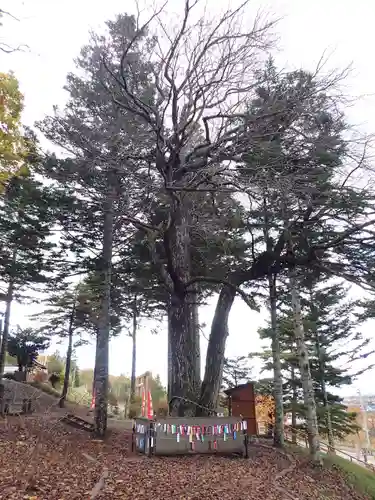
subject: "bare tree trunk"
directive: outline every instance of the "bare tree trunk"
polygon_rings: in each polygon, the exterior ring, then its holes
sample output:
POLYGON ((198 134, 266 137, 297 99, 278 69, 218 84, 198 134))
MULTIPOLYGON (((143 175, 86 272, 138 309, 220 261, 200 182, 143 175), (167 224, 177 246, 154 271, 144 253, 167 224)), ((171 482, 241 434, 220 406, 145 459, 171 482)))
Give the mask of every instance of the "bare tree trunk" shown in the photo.
POLYGON ((189 298, 192 303, 192 313, 191 326, 192 330, 191 334, 195 340, 195 347, 196 371, 198 379, 199 387, 201 383, 201 367, 200 344, 200 335, 199 314, 198 293, 190 293, 189 298))
POLYGON ((327 428, 328 442, 329 446, 328 448, 328 452, 335 455, 335 443, 333 431, 330 407, 328 399, 326 386, 325 379, 325 366, 324 353, 321 347, 321 340, 319 332, 316 324, 318 313, 314 304, 313 303, 312 291, 311 289, 310 298, 310 308, 312 319, 312 331, 315 339, 316 355, 317 353, 319 376, 320 383, 323 399, 323 404, 325 411, 325 417, 327 428))
POLYGON ((136 343, 137 337, 137 323, 138 315, 137 302, 137 298, 135 295, 133 304, 132 333, 132 359, 131 376, 130 399, 130 404, 134 403, 135 398, 136 380, 136 351, 137 347, 136 343))
POLYGON ((6 307, 4 317, 4 323, 2 339, 0 351, 0 413, 3 417, 4 413, 4 400, 5 388, 3 384, 3 378, 6 358, 10 325, 11 305, 12 305, 14 290, 14 267, 16 263, 17 254, 15 249, 12 255, 12 268, 7 291, 6 307))
POLYGON ((274 441, 274 445, 277 447, 284 447, 284 417, 283 394, 283 383, 280 352, 280 337, 277 319, 277 306, 276 283, 276 276, 269 275, 269 285, 270 308, 271 318, 272 340, 273 375, 274 383, 275 416, 274 441))
POLYGON ((171 373, 171 386, 170 384, 172 398, 176 398, 172 403, 170 410, 172 415, 185 416, 194 416, 196 412, 196 405, 189 402, 198 402, 199 392, 199 375, 196 369, 197 367, 195 355, 196 349, 196 343, 191 334, 191 305, 185 300, 173 297, 174 301, 171 307, 171 356, 172 360, 171 373), (183 398, 190 401, 184 401, 178 398, 183 398))
POLYGON ((313 384, 311 376, 308 353, 304 337, 304 328, 302 318, 300 299, 297 287, 295 269, 292 269, 289 274, 289 283, 291 294, 291 299, 294 317, 294 332, 297 348, 304 399, 304 403, 307 411, 306 418, 309 446, 311 455, 314 461, 320 462, 320 452, 318 425, 313 384))
POLYGON ((195 314, 195 293, 187 293, 184 284, 190 280, 191 257, 190 252, 189 211, 186 203, 183 200, 174 207, 173 223, 170 228, 166 250, 169 254, 169 270, 173 283, 173 289, 170 299, 170 312, 169 317, 170 337, 171 375, 170 387, 171 397, 170 414, 181 416, 191 416, 196 414, 196 405, 190 402, 198 403, 200 380, 197 362, 197 356, 199 352, 199 336, 198 325, 194 322, 195 314))
MULTIPOLYGON (((200 346, 199 326, 198 307, 197 299, 195 298, 195 294, 189 294, 189 302, 191 299, 191 312, 192 316, 189 324, 191 330, 190 334, 194 347, 195 371, 197 378, 197 384, 200 385, 200 371, 201 367, 200 346)), ((168 311, 168 337, 167 341, 168 345, 168 380, 167 393, 168 401, 170 401, 174 395, 171 387, 172 375, 172 338, 173 332, 171 318, 172 320, 172 314, 171 303, 167 305, 168 311)))
POLYGON ((95 405, 94 422, 95 434, 99 437, 104 437, 107 426, 108 383, 109 344, 110 324, 110 300, 112 261, 113 243, 113 224, 114 220, 113 205, 113 188, 104 202, 104 217, 103 240, 100 295, 100 313, 98 325, 96 357, 95 362, 95 378, 94 382, 95 394, 95 405))
POLYGON ((65 368, 63 388, 59 403, 59 405, 62 409, 65 405, 65 401, 67 396, 69 386, 69 382, 71 367, 71 363, 73 347, 73 340, 74 326, 76 307, 76 296, 75 294, 69 321, 68 338, 68 347, 67 351, 65 368))
MULTIPOLYGON (((224 286, 221 290, 215 311, 214 317, 212 322, 206 357, 206 362, 204 378, 202 383, 201 390, 200 404, 205 408, 214 409, 218 399, 222 378, 224 362, 226 341, 228 336, 228 321, 229 315, 235 296, 235 292, 232 287, 224 286)), ((199 409, 197 414, 203 415, 205 410, 199 409)))
MULTIPOLYGON (((335 455, 335 442, 332 424, 331 412, 329 403, 327 395, 326 385, 324 379, 323 381, 324 375, 324 371, 321 377, 321 387, 322 391, 325 410, 325 416, 327 428, 328 440, 329 447, 328 452, 335 455)), ((324 370, 324 365, 323 368, 324 370)))
MULTIPOLYGON (((97 368, 95 363, 93 374, 92 391, 92 397, 96 396, 95 395, 95 386, 96 374, 97 368)), ((98 338, 99 340, 98 329, 96 332, 96 339, 95 352, 97 352, 98 348, 98 338)))
POLYGON ((297 389, 295 383, 295 369, 292 365, 291 371, 292 391, 292 424, 292 442, 293 444, 297 444, 297 411, 296 413, 297 407, 297 389))
POLYGON ((172 354, 171 347, 172 337, 171 316, 171 307, 169 303, 168 306, 168 330, 167 334, 168 336, 167 340, 168 346, 168 383, 167 390, 168 402, 171 400, 172 396, 171 382, 172 380, 172 354))

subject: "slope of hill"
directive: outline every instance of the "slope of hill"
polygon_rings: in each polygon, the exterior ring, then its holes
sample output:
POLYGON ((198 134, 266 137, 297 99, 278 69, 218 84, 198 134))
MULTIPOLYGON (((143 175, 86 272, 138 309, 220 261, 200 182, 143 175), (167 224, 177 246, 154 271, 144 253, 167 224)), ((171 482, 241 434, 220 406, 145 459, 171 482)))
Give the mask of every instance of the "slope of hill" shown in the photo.
POLYGON ((123 500, 159 500, 167 498, 171 500, 193 500, 212 499, 241 500, 248 498, 255 500, 375 500, 375 474, 342 459, 326 457, 323 469, 312 466, 305 452, 292 449, 283 452, 275 450, 264 441, 250 445, 250 460, 210 456, 191 456, 148 459, 131 453, 129 433, 116 429, 111 431, 107 440, 103 442, 91 439, 86 432, 66 426, 61 419, 65 411, 56 407, 57 398, 30 386, 12 381, 5 381, 7 394, 34 399, 36 412, 29 416, 10 417, 0 425, 0 499, 15 500, 27 499, 42 500, 94 499, 123 500))
POLYGON ((171 500, 193 500, 212 499, 241 500, 249 498, 256 500, 368 500, 375 497, 369 493, 357 491, 341 470, 330 464, 321 469, 312 467, 306 455, 292 451, 281 452, 261 443, 251 445, 251 456, 249 460, 214 456, 195 456, 160 458, 148 458, 132 454, 125 433, 113 430, 105 442, 90 439, 88 433, 65 426, 57 414, 42 414, 19 419, 15 417, 8 419, 7 426, 0 426, 0 499, 19 500, 26 498, 37 500, 103 499, 114 500, 159 500, 167 498, 171 500))
POLYGON ((37 411, 48 408, 50 406, 56 405, 56 397, 46 393, 31 385, 24 383, 17 382, 13 380, 3 379, 2 383, 4 384, 5 398, 9 399, 12 401, 21 401, 24 399, 31 399, 33 402, 33 406, 36 412, 37 411))

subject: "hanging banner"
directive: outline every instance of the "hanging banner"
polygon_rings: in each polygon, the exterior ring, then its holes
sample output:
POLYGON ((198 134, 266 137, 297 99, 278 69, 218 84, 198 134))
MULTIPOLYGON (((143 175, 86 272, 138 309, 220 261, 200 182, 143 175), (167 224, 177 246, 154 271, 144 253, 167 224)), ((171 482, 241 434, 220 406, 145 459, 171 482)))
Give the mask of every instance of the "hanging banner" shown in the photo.
POLYGON ((142 392, 142 403, 141 412, 141 416, 144 417, 146 416, 146 401, 145 390, 143 387, 142 392))
POLYGON ((148 391, 147 409, 147 418, 151 420, 153 419, 153 406, 151 393, 152 392, 148 391))
POLYGON ((95 393, 94 391, 90 407, 90 410, 93 410, 95 407, 95 393))

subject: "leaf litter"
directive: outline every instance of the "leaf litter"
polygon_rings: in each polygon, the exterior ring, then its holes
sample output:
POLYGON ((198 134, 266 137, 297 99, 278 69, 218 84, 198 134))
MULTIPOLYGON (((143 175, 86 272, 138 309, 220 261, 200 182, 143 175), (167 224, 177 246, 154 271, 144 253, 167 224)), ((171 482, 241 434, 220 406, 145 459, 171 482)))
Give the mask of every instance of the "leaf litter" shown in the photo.
POLYGON ((32 415, 23 419, 11 418, 0 424, 0 500, 79 500, 84 499, 107 500, 200 500, 204 499, 247 500, 318 500, 322 499, 337 500, 365 500, 369 498, 353 490, 338 472, 332 469, 315 470, 303 457, 282 453, 269 446, 251 444, 249 460, 215 456, 146 457, 131 453, 131 437, 129 433, 119 430, 112 430, 105 441, 92 440, 85 431, 71 428, 62 422, 59 415, 32 415))

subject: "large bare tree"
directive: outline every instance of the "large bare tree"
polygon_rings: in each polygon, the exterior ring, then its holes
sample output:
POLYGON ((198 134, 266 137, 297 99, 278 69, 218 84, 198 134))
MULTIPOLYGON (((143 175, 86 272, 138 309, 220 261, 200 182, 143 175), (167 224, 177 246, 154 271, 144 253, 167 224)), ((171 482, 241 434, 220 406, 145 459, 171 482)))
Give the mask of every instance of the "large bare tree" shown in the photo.
POLYGON ((169 306, 170 388, 173 398, 172 410, 179 414, 195 413, 196 407, 190 403, 200 399, 199 348, 199 335, 196 310, 196 285, 192 283, 191 254, 191 236, 193 199, 194 193, 223 190, 230 186, 233 172, 232 163, 248 146, 241 140, 247 129, 242 121, 233 124, 233 114, 242 118, 246 102, 253 88, 255 71, 258 67, 261 53, 269 47, 272 23, 262 22, 258 16, 253 23, 245 22, 248 15, 248 0, 236 8, 226 11, 216 18, 209 18, 207 12, 199 13, 201 4, 187 0, 173 27, 168 19, 166 6, 152 14, 146 22, 141 24, 138 17, 136 34, 125 47, 117 68, 110 67, 111 53, 102 53, 102 65, 108 73, 102 83, 112 95, 114 103, 122 110, 144 120, 154 143, 153 149, 139 156, 128 155, 126 159, 131 170, 131 164, 139 167, 140 162, 149 167, 149 183, 165 192, 166 217, 157 228, 152 228, 141 218, 128 217, 127 220, 149 232, 153 230, 163 238, 165 262, 162 262, 160 270, 170 294, 169 306), (142 51, 142 60, 149 60, 154 88, 154 96, 148 100, 143 99, 128 86, 130 68, 128 62, 136 48, 142 51), (140 46, 139 40, 146 32, 150 33, 140 46), (114 81, 116 85, 116 96, 113 91, 114 81), (108 74, 113 82, 108 85, 108 74))

